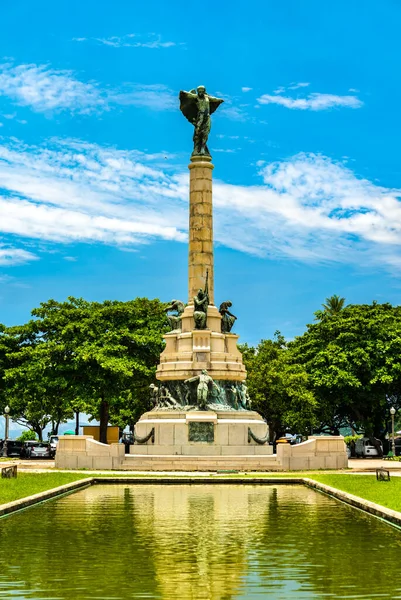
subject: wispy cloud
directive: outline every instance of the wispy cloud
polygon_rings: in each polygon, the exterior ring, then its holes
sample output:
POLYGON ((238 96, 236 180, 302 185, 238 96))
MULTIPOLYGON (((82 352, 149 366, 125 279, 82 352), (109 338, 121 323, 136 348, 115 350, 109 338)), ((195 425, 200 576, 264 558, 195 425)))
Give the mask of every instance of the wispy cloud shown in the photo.
MULTIPOLYGON (((127 151, 104 147, 75 140, 54 141, 43 147, 31 147, 14 141, 0 147, 0 233, 15 239, 11 249, 0 245, 0 261, 8 264, 35 259, 35 246, 40 249, 49 244, 65 244, 77 242, 112 244, 124 249, 161 239, 182 242, 187 239, 188 175, 173 163, 166 161, 164 153, 152 155, 137 151, 127 151)), ((335 162, 327 157, 310 154, 299 154, 284 161, 269 163, 259 161, 259 185, 250 186, 232 185, 215 179, 214 192, 216 242, 247 253, 310 261, 339 261, 369 265, 384 264, 398 272, 401 261, 401 212, 400 191, 383 187, 358 177, 341 162, 335 162)))
POLYGON ((178 199, 185 197, 178 182, 164 173, 159 164, 165 162, 166 155, 148 155, 138 152, 120 151, 74 141, 59 141, 44 148, 27 146, 16 142, 0 147, 0 232, 45 241, 67 243, 72 241, 99 242, 122 246, 140 244, 155 238, 180 241, 186 239, 185 226, 185 203, 180 207, 176 205, 178 199))
POLYGON ((241 91, 245 93, 250 91, 253 89, 250 87, 243 87, 242 86, 241 91))
POLYGON ((238 121, 244 121, 248 119, 248 115, 243 108, 239 106, 235 106, 234 104, 230 104, 230 100, 228 98, 227 103, 223 104, 220 111, 221 115, 231 120, 238 121))
POLYGON ((348 95, 344 96, 330 94, 312 93, 304 98, 292 98, 288 96, 284 96, 279 94, 273 95, 265 94, 259 97, 257 100, 260 104, 275 104, 283 106, 290 109, 307 110, 317 111, 326 110, 335 107, 359 108, 363 106, 363 102, 355 96, 348 95))
POLYGON ((171 41, 163 41, 162 36, 155 34, 145 34, 147 35, 130 33, 122 36, 112 36, 104 38, 97 38, 93 37, 89 38, 82 37, 78 38, 73 38, 73 41, 78 42, 93 42, 115 48, 122 48, 120 47, 159 49, 168 48, 179 45, 183 45, 184 44, 171 41))
POLYGON ((107 104, 105 95, 94 82, 84 83, 75 78, 71 71, 53 69, 46 65, 25 64, 16 66, 10 63, 0 64, 0 95, 9 97, 22 106, 29 106, 36 111, 42 112, 67 109, 71 111, 82 113, 89 113, 100 108, 107 109, 107 104))
MULTIPOLYGON (((94 81, 85 82, 78 79, 73 72, 66 70, 56 70, 47 65, 40 65, 28 64, 16 66, 10 63, 0 64, 0 96, 6 96, 14 100, 17 104, 30 107, 37 112, 63 111, 67 110, 72 113, 88 114, 108 110, 117 105, 133 105, 139 107, 145 107, 151 110, 170 110, 178 106, 177 95, 165 85, 158 84, 150 85, 132 84, 116 89, 107 88, 94 81)), ((16 114, 3 115, 9 119, 15 118, 16 114)), ((18 120, 22 124, 26 124, 25 120, 18 120)))
POLYGON ((0 266, 13 266, 33 261, 38 259, 38 257, 32 253, 21 248, 9 247, 5 248, 0 243, 0 266))
POLYGON ((160 111, 177 109, 178 105, 177 94, 174 94, 166 85, 134 85, 124 91, 121 90, 109 95, 110 102, 122 105, 131 105, 139 107, 145 107, 153 110, 160 111))
POLYGON ((298 83, 293 83, 290 85, 289 85, 287 89, 294 90, 301 88, 304 88, 309 86, 311 84, 308 82, 300 82, 298 83))

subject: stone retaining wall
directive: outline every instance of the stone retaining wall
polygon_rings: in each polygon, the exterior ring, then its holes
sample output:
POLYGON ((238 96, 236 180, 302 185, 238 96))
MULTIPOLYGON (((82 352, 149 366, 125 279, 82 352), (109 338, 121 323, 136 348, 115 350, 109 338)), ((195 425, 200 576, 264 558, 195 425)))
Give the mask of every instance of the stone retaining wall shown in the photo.
POLYGON ((103 470, 120 469, 125 459, 125 446, 122 444, 114 444, 108 445, 95 441, 92 436, 60 436, 55 459, 55 467, 61 469, 88 469, 103 470))

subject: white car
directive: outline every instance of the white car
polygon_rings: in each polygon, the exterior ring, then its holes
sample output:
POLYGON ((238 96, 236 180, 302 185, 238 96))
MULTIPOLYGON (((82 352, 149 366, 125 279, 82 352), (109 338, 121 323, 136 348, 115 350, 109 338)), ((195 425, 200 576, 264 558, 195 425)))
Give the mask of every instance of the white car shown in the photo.
POLYGON ((56 452, 59 439, 58 435, 51 435, 49 439, 49 443, 51 451, 53 458, 56 452))
MULTIPOLYGON (((379 456, 377 448, 371 444, 369 438, 364 437, 357 440, 355 444, 355 453, 357 457, 375 457, 379 456)), ((381 447, 382 453, 383 455, 383 449, 381 441, 377 440, 381 447)))

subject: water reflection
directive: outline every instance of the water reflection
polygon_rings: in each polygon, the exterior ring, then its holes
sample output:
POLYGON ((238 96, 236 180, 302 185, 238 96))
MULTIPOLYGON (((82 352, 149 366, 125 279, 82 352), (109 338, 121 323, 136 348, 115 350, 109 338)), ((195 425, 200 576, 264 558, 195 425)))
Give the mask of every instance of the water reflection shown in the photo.
POLYGON ((398 575, 398 562, 401 550, 401 533, 377 520, 304 487, 214 486, 153 486, 96 486, 59 500, 49 502, 0 521, 0 597, 42 600, 95 598, 123 600, 132 598, 193 599, 226 600, 252 598, 296 599, 335 598, 401 598, 401 586, 398 575))

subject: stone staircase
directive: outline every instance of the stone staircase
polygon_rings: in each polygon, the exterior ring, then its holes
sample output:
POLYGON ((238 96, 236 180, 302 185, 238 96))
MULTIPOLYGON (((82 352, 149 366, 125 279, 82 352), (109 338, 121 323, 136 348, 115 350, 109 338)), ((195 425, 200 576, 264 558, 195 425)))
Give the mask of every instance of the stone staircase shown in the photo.
POLYGON ((127 471, 133 470, 138 471, 225 471, 229 470, 252 471, 278 471, 283 469, 277 459, 277 455, 251 455, 247 456, 233 455, 200 456, 170 455, 126 455, 120 469, 127 471))

